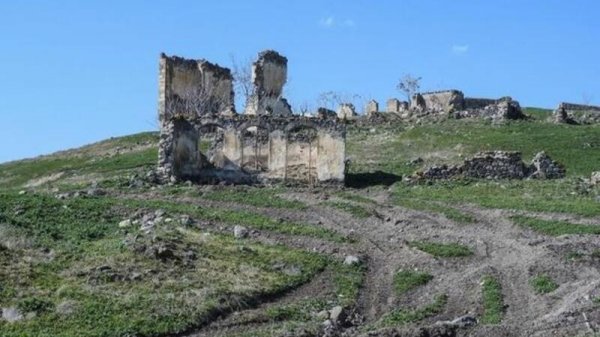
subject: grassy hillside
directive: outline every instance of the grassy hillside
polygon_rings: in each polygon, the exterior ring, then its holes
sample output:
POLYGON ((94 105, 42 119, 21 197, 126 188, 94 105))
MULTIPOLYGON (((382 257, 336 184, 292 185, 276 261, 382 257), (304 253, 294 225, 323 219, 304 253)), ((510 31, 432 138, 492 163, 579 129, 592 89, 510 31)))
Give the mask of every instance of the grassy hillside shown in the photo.
MULTIPOLYGON (((139 179, 156 164, 158 133, 144 133, 113 139, 47 156, 0 164, 0 309, 15 309, 24 316, 14 323, 0 319, 0 336, 165 336, 207 325, 218 317, 240 309, 243 314, 231 317, 231 336, 269 336, 290 331, 317 332, 322 326, 324 312, 338 305, 366 316, 365 329, 420 323, 463 313, 463 308, 454 308, 461 298, 447 288, 454 279, 446 279, 424 261, 462 260, 443 265, 447 268, 481 258, 480 241, 461 239, 482 223, 481 208, 527 212, 507 219, 515 224, 509 231, 533 231, 545 235, 598 235, 594 221, 600 214, 600 191, 585 183, 591 172, 600 170, 600 126, 557 125, 545 122, 548 110, 527 109, 533 120, 496 124, 473 120, 449 120, 444 122, 362 128, 351 126, 348 131, 347 156, 351 158, 349 183, 363 188, 340 191, 292 189, 282 186, 274 188, 200 188, 184 185, 154 187, 139 179), (401 177, 434 164, 457 163, 481 150, 521 150, 526 161, 542 149, 567 168, 566 179, 509 181, 461 180, 417 184, 401 181, 401 177), (365 252, 378 262, 371 266, 342 264, 345 255, 365 252), (569 219, 547 219, 557 213, 589 217, 583 224, 571 224, 569 219), (248 234, 234 237, 234 226, 244 226, 248 234), (451 239, 457 231, 456 241, 440 240, 437 233, 441 230, 451 239), (433 221, 446 221, 428 233, 426 227, 433 221), (438 254, 449 247, 462 254, 438 254), (401 241, 391 241, 407 225, 401 241), (371 296, 371 291, 385 292, 385 296, 371 296), (356 233, 373 236, 366 240, 356 233)), ((513 286, 495 268, 478 271, 487 281, 477 312, 485 312, 486 322, 501 323, 503 315, 503 289, 513 286)), ((472 299, 480 295, 465 293, 472 299)))

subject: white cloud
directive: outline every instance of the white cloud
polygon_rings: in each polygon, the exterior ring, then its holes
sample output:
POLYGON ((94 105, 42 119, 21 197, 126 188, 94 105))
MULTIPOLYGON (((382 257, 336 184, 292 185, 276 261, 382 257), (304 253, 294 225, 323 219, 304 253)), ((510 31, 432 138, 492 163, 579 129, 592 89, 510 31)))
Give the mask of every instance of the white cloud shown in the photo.
POLYGON ((348 27, 353 27, 355 26, 355 22, 354 21, 350 19, 346 19, 345 21, 344 19, 343 26, 348 27))
POLYGON ((336 17, 332 16, 328 16, 330 17, 326 17, 319 20, 319 25, 326 28, 341 27, 354 27, 356 24, 354 20, 350 19, 346 19, 340 20, 334 18, 336 17))
POLYGON ((456 44, 452 46, 452 51, 454 54, 461 55, 467 53, 469 50, 469 45, 456 45, 456 44))
POLYGON ((333 27, 335 24, 335 20, 333 16, 330 16, 326 18, 322 18, 319 22, 320 25, 326 27, 333 27))

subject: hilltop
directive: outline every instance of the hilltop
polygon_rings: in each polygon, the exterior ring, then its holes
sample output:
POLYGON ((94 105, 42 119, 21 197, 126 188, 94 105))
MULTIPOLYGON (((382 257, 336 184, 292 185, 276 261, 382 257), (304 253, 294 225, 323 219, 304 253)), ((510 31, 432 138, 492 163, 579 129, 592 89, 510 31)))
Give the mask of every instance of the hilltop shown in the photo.
POLYGON ((600 190, 589 182, 591 173, 600 170, 600 126, 547 123, 549 110, 524 109, 532 119, 494 123, 474 119, 373 126, 348 125, 345 154, 350 160, 345 188, 330 189, 283 186, 199 186, 188 183, 157 185, 149 177, 157 162, 158 133, 150 132, 112 139, 55 154, 0 165, 0 308, 4 309, 0 327, 1 336, 306 336, 343 334, 349 336, 585 336, 600 332, 600 190), (403 178, 432 165, 457 164, 479 152, 489 150, 519 151, 527 161, 542 150, 566 168, 566 178, 553 180, 508 180, 458 179, 420 182, 403 178))

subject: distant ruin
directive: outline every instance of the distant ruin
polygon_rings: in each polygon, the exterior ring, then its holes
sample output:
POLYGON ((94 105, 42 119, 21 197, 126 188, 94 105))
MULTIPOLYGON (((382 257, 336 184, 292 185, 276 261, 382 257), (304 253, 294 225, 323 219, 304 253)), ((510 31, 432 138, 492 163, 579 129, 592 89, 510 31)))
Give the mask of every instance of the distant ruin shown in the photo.
POLYGON ((475 98, 465 97, 461 91, 453 89, 449 90, 419 93, 412 96, 410 102, 401 101, 393 97, 387 101, 386 112, 396 114, 403 119, 408 119, 432 117, 441 117, 466 118, 477 117, 495 119, 521 119, 525 117, 518 102, 509 97, 505 97, 498 99, 475 98))
POLYGON ((345 124, 330 118, 314 118, 294 116, 287 102, 281 97, 287 74, 287 59, 273 51, 266 51, 259 54, 258 60, 253 64, 253 82, 256 89, 247 106, 245 115, 236 115, 234 105, 233 81, 230 70, 204 60, 187 60, 176 56, 170 57, 162 54, 160 58, 158 111, 160 126, 158 173, 161 180, 166 182, 189 181, 200 183, 252 183, 270 181, 281 181, 312 185, 325 184, 342 184, 345 177, 345 124), (213 142, 208 148, 203 149, 202 138, 208 134, 213 142))
POLYGON ((598 106, 587 105, 570 103, 562 102, 558 106, 554 111, 553 116, 555 123, 578 124, 593 124, 600 123, 600 107, 598 106))

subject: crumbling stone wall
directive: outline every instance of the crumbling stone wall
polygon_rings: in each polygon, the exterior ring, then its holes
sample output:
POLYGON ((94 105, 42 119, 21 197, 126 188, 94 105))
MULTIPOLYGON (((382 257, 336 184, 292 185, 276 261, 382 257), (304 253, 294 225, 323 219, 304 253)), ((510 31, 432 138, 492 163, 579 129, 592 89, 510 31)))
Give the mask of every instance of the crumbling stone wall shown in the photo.
POLYGON ((480 109, 484 108, 488 106, 497 104, 501 99, 478 98, 466 97, 464 100, 464 109, 480 109))
POLYGON ((373 113, 379 112, 379 105, 377 101, 375 100, 371 100, 366 104, 365 109, 365 114, 368 115, 372 114, 373 113))
POLYGON ((186 59, 175 56, 170 57, 162 53, 160 57, 159 66, 159 117, 164 118, 170 118, 176 115, 202 116, 211 115, 230 115, 235 114, 233 84, 233 79, 230 70, 202 59, 196 60, 186 59))
POLYGON ((272 50, 267 50, 259 53, 257 61, 253 62, 252 79, 254 87, 253 94, 246 103, 246 114, 252 115, 290 116, 292 114, 291 107, 283 96, 283 88, 287 80, 287 58, 272 50))
POLYGON ((291 181, 314 184, 340 184, 344 182, 345 170, 345 125, 336 119, 323 119, 294 116, 289 117, 251 116, 237 115, 230 118, 202 118, 186 119, 176 118, 163 124, 169 127, 160 131, 166 138, 159 145, 159 164, 158 171, 163 180, 170 181, 188 180, 203 183, 227 182, 232 183, 252 183, 264 181, 291 181), (218 143, 211 148, 211 157, 219 160, 211 163, 197 147, 199 130, 208 125, 219 125, 223 135, 217 138, 218 143), (304 136, 296 131, 301 128, 312 129, 312 136, 304 136))
POLYGON ((441 91, 422 93, 421 95, 424 101, 425 109, 432 111, 437 112, 449 113, 455 111, 464 109, 464 95, 461 91, 457 90, 445 90, 441 91))
POLYGON ((395 98, 392 98, 387 101, 386 106, 386 112, 390 113, 394 113, 401 114, 407 111, 409 107, 409 106, 408 102, 402 101, 399 100, 395 98))
POLYGON ((357 114, 354 105, 350 103, 343 103, 339 105, 337 112, 337 116, 339 119, 346 120, 351 120, 355 118, 356 118, 357 114))
POLYGON ((529 166, 522 161, 521 152, 503 151, 489 151, 477 153, 473 158, 465 160, 462 165, 454 165, 450 166, 446 165, 431 167, 422 172, 417 172, 416 177, 423 179, 449 179, 457 177, 461 177, 491 179, 522 179, 526 178, 553 179, 565 177, 566 171, 561 165, 551 159, 545 152, 537 153, 529 166))
POLYGON ((519 102, 513 100, 509 97, 506 97, 494 102, 496 103, 480 108, 466 109, 464 110, 456 111, 452 114, 456 119, 465 118, 471 118, 475 117, 484 118, 488 118, 494 120, 505 120, 509 119, 513 120, 526 118, 526 115, 522 111, 519 102))
POLYGON ((600 123, 600 107, 596 106, 578 104, 562 102, 553 113, 554 121, 558 123, 577 124, 593 124, 600 123))

